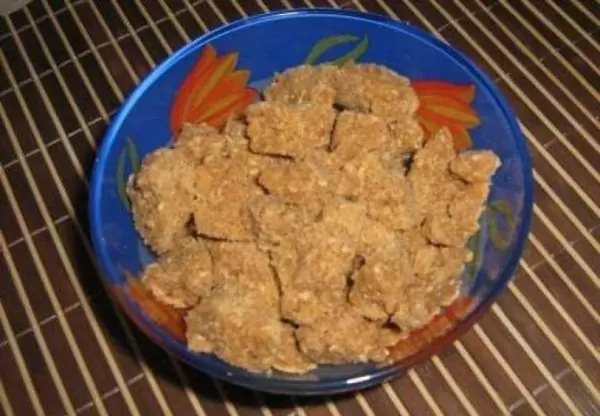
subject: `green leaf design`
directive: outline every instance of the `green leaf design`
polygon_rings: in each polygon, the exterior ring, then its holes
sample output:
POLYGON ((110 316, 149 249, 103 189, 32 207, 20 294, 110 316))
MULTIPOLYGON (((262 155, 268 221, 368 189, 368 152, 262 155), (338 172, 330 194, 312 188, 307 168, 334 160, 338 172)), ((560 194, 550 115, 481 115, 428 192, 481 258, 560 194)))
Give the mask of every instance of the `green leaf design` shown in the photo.
POLYGON ((365 53, 367 49, 369 44, 369 40, 366 35, 361 42, 351 51, 342 57, 330 62, 331 64, 340 66, 350 61, 356 61, 365 53))
POLYGON ((507 238, 505 239, 502 235, 498 226, 498 222, 496 217, 491 216, 488 222, 488 229, 490 237, 494 245, 501 250, 504 251, 508 248, 510 240, 507 238))
POLYGON ((129 155, 129 159, 131 164, 133 174, 138 172, 140 165, 140 159, 134 144, 132 140, 128 137, 126 141, 127 146, 127 150, 129 155))
POLYGON ((119 197, 128 211, 130 208, 130 201, 126 189, 129 176, 126 172, 126 160, 129 159, 132 173, 136 173, 140 167, 140 159, 134 144, 130 138, 127 138, 125 147, 119 156, 116 175, 117 177, 117 185, 119 197))
POLYGON ((511 206, 507 201, 503 200, 496 200, 489 205, 489 208, 494 211, 496 211, 504 215, 505 218, 511 229, 515 227, 515 219, 511 206))
POLYGON ((506 250, 510 244, 510 240, 516 225, 516 220, 510 204, 504 200, 495 200, 489 204, 488 209, 489 213, 495 213, 496 215, 489 215, 488 227, 490 238, 495 246, 502 251, 506 250), (501 232, 499 224, 502 218, 508 226, 508 229, 503 237, 503 232, 501 232))
MULTIPOLYGON (((316 43, 308 55, 303 64, 310 65, 315 64, 322 55, 328 50, 338 45, 357 41, 361 38, 351 35, 338 35, 325 38, 316 43)), ((345 55, 329 63, 336 65, 341 65, 351 60, 356 60, 365 53, 368 46, 368 38, 366 35, 363 40, 351 51, 345 55)))
POLYGON ((331 36, 323 39, 316 43, 308 55, 303 64, 312 65, 316 63, 319 57, 329 49, 337 45, 341 44, 355 41, 359 39, 358 37, 350 35, 339 35, 335 36, 331 36))
POLYGON ((481 237, 481 231, 479 231, 473 236, 472 236, 468 243, 468 247, 473 253, 473 257, 471 261, 467 266, 466 283, 470 283, 474 281, 477 271, 477 267, 481 254, 481 250, 479 246, 481 237))
POLYGON ((126 190, 126 186, 127 178, 125 178, 125 164, 127 153, 127 149, 123 149, 123 150, 119 156, 117 167, 116 175, 117 183, 117 189, 119 197, 124 205, 129 210, 130 206, 129 201, 126 190))

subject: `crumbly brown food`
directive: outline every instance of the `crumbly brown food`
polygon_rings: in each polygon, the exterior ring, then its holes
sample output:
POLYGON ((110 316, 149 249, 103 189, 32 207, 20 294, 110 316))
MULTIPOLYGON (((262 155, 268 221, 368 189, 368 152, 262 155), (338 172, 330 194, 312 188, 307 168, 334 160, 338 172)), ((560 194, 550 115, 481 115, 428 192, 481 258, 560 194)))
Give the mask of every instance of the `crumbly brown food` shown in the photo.
POLYGON ((414 222, 414 215, 413 211, 415 205, 413 191, 403 174, 399 176, 396 171, 386 168, 380 156, 376 153, 368 153, 353 160, 343 167, 344 174, 337 189, 337 193, 342 196, 365 201, 368 207, 368 216, 394 230, 403 230, 411 227, 414 222))
POLYGON ((390 134, 394 141, 393 143, 400 152, 408 152, 416 150, 422 146, 424 139, 424 132, 417 120, 412 117, 406 117, 408 118, 394 120, 389 122, 388 126, 390 134))
POLYGON ((188 326, 188 345, 193 351, 214 353, 232 364, 254 371, 268 371, 272 369, 295 373, 301 373, 311 370, 316 365, 297 350, 293 329, 278 318, 277 311, 261 308, 260 300, 249 296, 246 292, 225 287, 214 291, 214 295, 197 305, 189 314, 186 321, 188 326))
POLYGON ((305 355, 315 362, 325 364, 357 363, 371 361, 384 361, 388 354, 381 330, 375 323, 369 322, 358 315, 340 305, 331 316, 324 317, 307 326, 303 326, 296 330, 297 337, 300 349, 305 355))
POLYGON ((336 175, 334 171, 326 165, 315 155, 311 155, 311 157, 295 163, 281 164, 270 169, 263 170, 258 177, 258 183, 272 195, 276 196, 286 203, 297 204, 322 201, 325 198, 332 192, 335 185, 336 175))
POLYGON ((500 166, 500 162, 497 156, 491 151, 483 150, 485 151, 472 151, 464 152, 457 156, 450 164, 450 171, 463 180, 470 183, 479 182, 488 182, 490 178, 500 166))
POLYGON ((330 147, 337 162, 342 165, 357 157, 361 153, 379 150, 382 150, 389 146, 389 134, 387 126, 384 120, 378 116, 352 111, 343 111, 337 117, 334 131, 332 135, 331 143, 330 147))
POLYGON ((345 299, 348 275, 351 271, 366 211, 364 204, 337 199, 333 199, 323 212, 322 219, 303 228, 287 239, 286 243, 274 249, 271 254, 275 271, 280 283, 282 300, 281 308, 284 318, 302 324, 311 324, 323 315, 328 315, 330 310, 335 310, 336 305, 345 299))
POLYGON ((323 104, 330 107, 334 104, 336 92, 335 85, 338 74, 337 68, 329 65, 313 66, 305 65, 289 69, 276 76, 271 84, 265 91, 265 97, 267 101, 275 101, 290 104, 297 104, 308 103, 323 104))
POLYGON ((444 127, 415 154, 410 171, 407 176, 408 181, 413 189, 416 203, 415 207, 418 214, 416 223, 420 223, 429 215, 434 216, 446 214, 448 205, 452 199, 466 185, 462 181, 453 177, 449 171, 449 165, 456 157, 453 145, 451 133, 444 127))
POLYGON ((200 126, 184 125, 181 136, 172 148, 161 148, 144 159, 139 173, 130 177, 127 190, 131 202, 135 225, 147 244, 158 254, 166 253, 182 240, 189 238, 191 234, 189 225, 193 214, 194 200, 212 190, 213 183, 221 178, 225 171, 222 161, 223 141, 215 129, 205 125, 200 126))
POLYGON ((395 312, 400 293, 410 280, 411 274, 408 253, 397 233, 391 230, 380 223, 371 220, 364 223, 360 244, 360 257, 356 268, 352 273, 351 278, 353 283, 349 292, 348 300, 360 315, 372 320, 384 321, 395 312), (395 276, 394 280, 389 278, 389 276, 395 276))
POLYGON ((397 309, 390 319, 401 329, 408 331, 421 327, 429 322, 439 311, 441 307, 449 305, 458 295, 459 287, 459 281, 458 277, 462 272, 465 263, 471 260, 472 254, 465 248, 427 246, 429 253, 425 253, 432 262, 428 267, 419 269, 412 279, 400 294, 397 309))
POLYGON ((229 119, 225 125, 223 129, 223 134, 227 137, 231 138, 234 141, 246 144, 246 149, 247 147, 246 128, 246 124, 240 120, 236 119, 229 119))
POLYGON ((447 212, 428 216, 423 226, 424 234, 429 241, 436 245, 453 246, 461 247, 468 237, 474 234, 479 229, 479 217, 484 208, 484 204, 489 192, 489 185, 486 183, 475 183, 468 185, 456 193, 452 200, 448 203, 447 212))
POLYGON ((190 218, 195 194, 195 183, 194 161, 185 152, 174 149, 160 149, 144 159, 140 173, 130 180, 128 188, 128 193, 132 203, 132 210, 136 227, 148 245, 159 254, 169 251, 179 240, 186 238, 188 234, 186 228, 190 218))
POLYGON ((250 139, 250 148, 253 152, 270 155, 276 155, 301 159, 317 148, 324 148, 329 145, 331 132, 335 118, 335 112, 330 106, 310 103, 293 105, 275 102, 263 102, 250 106, 247 111, 248 127, 247 132, 250 139))
POLYGON ((336 102, 342 107, 367 113, 372 113, 384 117, 390 117, 394 119, 401 116, 409 116, 415 113, 418 108, 418 99, 414 90, 410 87, 408 79, 399 75, 391 70, 384 67, 372 64, 359 64, 349 63, 341 68, 339 75, 336 80, 336 102))
MULTIPOLYGON (((177 147, 184 146, 193 141, 199 138, 203 138, 214 137, 218 136, 218 131, 214 128, 205 124, 199 125, 184 123, 177 139, 177 147)), ((199 143, 193 143, 189 150, 204 149, 202 148, 206 148, 199 143)), ((210 142, 204 141, 205 144, 210 142)))
POLYGON ((148 266, 144 272, 142 279, 143 283, 147 286, 156 298, 163 302, 176 308, 184 309, 192 306, 209 293, 213 286, 213 268, 211 257, 203 241, 198 241, 190 239, 181 244, 181 246, 160 257, 159 261, 148 266))
POLYGON ((213 262, 215 278, 218 283, 222 283, 233 282, 239 287, 247 289, 254 293, 259 293, 262 298, 264 304, 273 305, 277 304, 277 287, 272 275, 268 256, 263 252, 253 243, 231 242, 218 242, 212 241, 208 243, 208 248, 213 262))
POLYGON ((275 196, 265 195, 251 199, 248 203, 248 209, 252 219, 253 227, 253 231, 259 241, 265 242, 268 244, 277 244, 284 240, 286 236, 300 228, 306 221, 303 215, 303 210, 292 204, 287 204, 275 196))
POLYGON ((336 79, 336 101, 340 106, 350 109, 376 115, 386 120, 394 145, 403 151, 410 151, 418 149, 422 144, 424 136, 422 130, 414 117, 419 105, 418 97, 415 92, 410 86, 408 79, 384 67, 371 64, 356 64, 350 63, 341 68, 339 75, 336 79))
POLYGON ((147 244, 159 255, 157 262, 147 267, 141 279, 158 300, 186 312, 188 346, 192 351, 213 353, 228 362, 254 371, 307 372, 317 365, 387 360, 387 348, 423 326, 459 295, 461 273, 473 255, 466 247, 467 239, 479 229, 479 218, 490 190, 490 179, 501 163, 491 151, 471 151, 456 155, 450 130, 442 129, 426 142, 415 115, 419 100, 407 79, 386 68, 371 64, 350 64, 340 68, 326 65, 297 67, 279 74, 265 92, 266 101, 249 106, 243 118, 229 120, 220 131, 205 125, 185 125, 173 147, 160 149, 144 159, 141 171, 132 178, 128 187, 136 227, 147 244))
POLYGON ((189 344, 192 350, 203 352, 214 352, 227 361, 254 371, 267 371, 273 368, 291 372, 304 372, 309 370, 315 365, 300 354, 296 347, 292 328, 286 325, 279 319, 277 287, 269 266, 268 257, 251 244, 231 243, 215 243, 212 247, 215 269, 215 275, 218 285, 209 296, 192 309, 186 318, 189 344))
POLYGON ((247 208, 247 200, 255 196, 262 195, 263 191, 248 175, 244 166, 233 162, 230 167, 219 182, 207 193, 198 197, 195 201, 194 222, 196 232, 200 235, 216 239, 240 241, 253 239, 250 214, 247 208))

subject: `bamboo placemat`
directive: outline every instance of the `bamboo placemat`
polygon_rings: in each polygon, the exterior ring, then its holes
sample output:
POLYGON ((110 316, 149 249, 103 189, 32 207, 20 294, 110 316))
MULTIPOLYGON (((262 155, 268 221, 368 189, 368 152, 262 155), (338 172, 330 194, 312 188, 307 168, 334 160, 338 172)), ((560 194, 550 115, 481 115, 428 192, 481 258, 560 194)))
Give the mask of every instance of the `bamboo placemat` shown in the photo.
POLYGON ((548 414, 553 415, 600 414, 600 173, 600 6, 597 0, 361 0, 337 2, 333 0, 140 0, 64 1, 38 0, 0 21, 0 178, 2 184, 0 250, 0 397, 2 415, 64 414, 99 415, 303 415, 548 414), (384 14, 425 29, 463 50, 494 78, 517 112, 534 158, 536 192, 532 233, 515 279, 484 319, 447 351, 381 387, 339 397, 308 399, 257 394, 211 379, 172 360, 117 313, 104 292, 96 274, 87 233, 86 205, 90 171, 96 149, 109 121, 123 99, 150 69, 187 41, 226 22, 270 10, 309 6, 357 9, 384 14))

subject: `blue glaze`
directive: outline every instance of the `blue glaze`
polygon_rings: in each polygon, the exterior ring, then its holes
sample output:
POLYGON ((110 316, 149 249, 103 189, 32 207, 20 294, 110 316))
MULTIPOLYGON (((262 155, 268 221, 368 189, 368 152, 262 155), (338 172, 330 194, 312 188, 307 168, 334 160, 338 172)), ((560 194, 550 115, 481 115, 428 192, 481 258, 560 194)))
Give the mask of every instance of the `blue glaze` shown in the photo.
MULTIPOLYGON (((530 225, 532 206, 532 168, 526 144, 512 110, 494 83, 465 56, 421 30, 380 16, 340 10, 299 10, 259 15, 221 27, 195 40, 175 53, 148 75, 124 103, 103 139, 94 167, 89 210, 92 238, 102 275, 108 285, 121 285, 124 280, 124 271, 137 276, 153 257, 143 245, 133 226, 131 215, 119 199, 116 174, 119 156, 125 147, 127 138, 131 138, 141 157, 171 141, 169 115, 174 95, 195 62, 203 46, 210 42, 220 54, 231 52, 239 52, 238 68, 251 70, 251 85, 263 84, 277 72, 301 64, 315 43, 326 36, 347 34, 369 39, 369 47, 359 61, 385 65, 413 79, 435 79, 459 83, 475 83, 477 94, 474 105, 482 121, 482 125, 471 132, 475 148, 493 149, 502 159, 503 165, 494 178, 490 201, 502 199, 508 202, 517 221, 507 250, 500 250, 489 241, 487 233, 483 233, 480 245, 483 255, 473 282, 465 285, 464 291, 478 298, 478 305, 458 326, 443 338, 442 342, 448 344, 473 324, 509 282, 523 249, 530 225)), ((141 322, 144 331, 176 357, 214 377, 257 390, 294 394, 328 394, 364 388, 384 381, 406 369, 407 361, 383 366, 370 364, 333 366, 322 366, 307 375, 298 376, 275 373, 270 375, 254 374, 227 364, 213 356, 188 352, 185 344, 178 342, 157 326, 129 298, 124 306, 141 322)), ((353 44, 339 46, 344 53, 354 48, 353 44)), ((132 167, 129 161, 124 165, 126 174, 131 173, 132 167)), ((325 60, 329 58, 326 52, 321 58, 325 60)))

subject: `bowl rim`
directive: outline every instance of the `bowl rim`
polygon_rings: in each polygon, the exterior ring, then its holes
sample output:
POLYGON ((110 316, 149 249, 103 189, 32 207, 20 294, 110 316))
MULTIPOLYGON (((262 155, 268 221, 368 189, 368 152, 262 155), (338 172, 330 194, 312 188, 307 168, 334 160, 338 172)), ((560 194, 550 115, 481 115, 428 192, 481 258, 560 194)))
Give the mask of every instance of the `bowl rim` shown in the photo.
POLYGON ((408 368, 429 358, 445 348, 470 329, 492 305, 508 284, 522 255, 530 228, 533 208, 533 177, 530 153, 517 119, 507 100, 489 76, 484 73, 472 60, 458 50, 438 39, 423 29, 380 15, 350 10, 319 8, 300 8, 258 14, 223 25, 192 40, 165 59, 149 72, 122 104, 103 137, 93 166, 88 211, 92 244, 101 278, 105 284, 109 284, 108 276, 116 277, 121 274, 112 263, 103 244, 99 209, 105 164, 112 146, 128 114, 148 88, 172 66, 202 45, 233 31, 270 21, 316 16, 346 19, 380 25, 404 34, 420 38, 424 42, 458 61, 472 77, 477 79, 487 90, 500 109, 503 116, 515 141, 522 165, 524 196, 520 226, 515 235, 516 242, 509 259, 505 263, 491 292, 464 318, 447 333, 413 355, 381 368, 375 368, 360 376, 350 378, 342 377, 325 380, 298 380, 275 378, 263 373, 252 373, 229 364, 218 365, 205 359, 202 367, 190 359, 188 349, 184 350, 131 303, 128 311, 123 304, 120 312, 131 314, 153 328, 153 334, 148 333, 136 323, 137 327, 155 342, 157 333, 162 341, 158 345, 180 360, 212 377, 255 390, 277 393, 304 395, 332 394, 358 390, 378 384, 397 375, 408 368))

